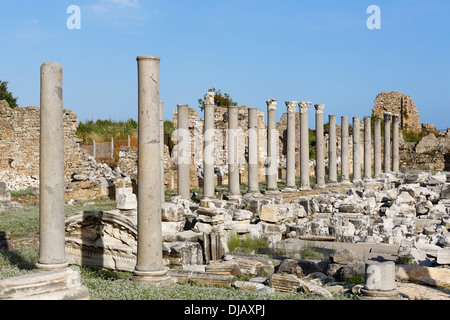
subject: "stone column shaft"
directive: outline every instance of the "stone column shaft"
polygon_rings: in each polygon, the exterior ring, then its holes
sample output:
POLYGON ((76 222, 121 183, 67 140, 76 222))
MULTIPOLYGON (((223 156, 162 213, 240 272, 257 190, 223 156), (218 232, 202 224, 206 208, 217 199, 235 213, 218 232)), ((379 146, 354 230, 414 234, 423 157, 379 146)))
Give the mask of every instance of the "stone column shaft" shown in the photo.
POLYGON ((160 100, 160 114, 159 112, 160 118, 160 146, 161 166, 161 202, 164 203, 165 201, 165 182, 164 161, 164 111, 164 102, 160 100))
POLYGON ((215 148, 215 118, 214 113, 215 109, 214 98, 215 95, 214 92, 209 92, 205 95, 204 106, 204 129, 203 164, 203 199, 215 199, 215 174, 214 170, 215 156, 214 152, 215 148))
POLYGON ((65 225, 64 202, 64 135, 63 112, 63 67, 57 62, 44 62, 41 67, 40 115, 40 191, 39 195, 40 201, 40 209, 39 222, 40 226, 39 239, 39 256, 37 267, 45 270, 62 269, 68 266, 65 254, 65 225))
POLYGON ((286 160, 286 186, 283 192, 293 192, 297 190, 295 179, 295 172, 296 174, 295 165, 295 126, 296 124, 295 113, 298 102, 296 101, 287 101, 285 102, 287 109, 287 136, 286 147, 287 151, 286 160))
POLYGON ((248 108, 248 151, 249 155, 248 172, 248 193, 256 195, 260 195, 259 186, 259 177, 258 172, 259 168, 258 161, 259 148, 258 135, 258 108, 248 108))
POLYGON ((241 197, 239 175, 239 160, 238 147, 239 143, 238 116, 238 106, 229 106, 228 109, 228 160, 229 182, 229 195, 228 197, 231 201, 241 197))
POLYGON ((177 105, 178 111, 178 117, 177 138, 178 142, 177 147, 177 167, 178 189, 178 195, 184 199, 189 200, 190 198, 190 177, 191 155, 191 140, 189 128, 189 122, 188 105, 177 105))
POLYGON ((324 111, 325 104, 315 104, 316 114, 316 188, 320 188, 325 186, 325 165, 324 158, 325 160, 324 149, 324 111))
POLYGON ((389 112, 385 112, 384 115, 384 172, 391 172, 391 120, 392 114, 389 112))
POLYGON ((382 171, 382 153, 381 149, 382 145, 381 138, 381 119, 374 119, 374 177, 377 178, 379 177, 382 171))
POLYGON ((309 102, 300 102, 298 103, 300 110, 300 170, 300 181, 301 179, 300 188, 302 190, 310 190, 310 183, 309 160, 309 138, 308 115, 308 108, 313 103, 309 102))
POLYGON ((395 114, 393 115, 392 116, 392 168, 393 172, 399 172, 399 115, 395 114))
POLYGON ((360 118, 358 117, 353 117, 353 182, 356 182, 361 180, 361 147, 360 126, 360 118))
POLYGON ((163 262, 162 255, 161 186, 161 169, 159 117, 160 106, 159 93, 159 71, 160 57, 140 56, 137 58, 138 68, 138 106, 139 110, 138 129, 138 187, 137 230, 138 234, 137 249, 137 261, 133 276, 133 280, 150 284, 159 285, 171 282, 170 277, 166 276, 167 270, 163 262))
POLYGON ((328 183, 333 184, 337 183, 337 148, 336 125, 336 115, 329 115, 329 155, 328 159, 329 169, 329 176, 328 183))
POLYGON ((276 127, 276 112, 277 100, 273 99, 267 101, 267 113, 268 117, 267 134, 267 152, 266 171, 267 189, 266 193, 270 194, 279 193, 277 184, 278 174, 278 143, 277 145, 278 137, 278 131, 276 127))
POLYGON ((341 173, 342 183, 350 183, 349 172, 349 128, 348 117, 346 116, 342 116, 341 119, 341 173))
POLYGON ((364 179, 368 179, 372 178, 372 160, 371 162, 372 157, 371 152, 372 154, 371 133, 371 118, 369 117, 365 117, 364 120, 364 179))

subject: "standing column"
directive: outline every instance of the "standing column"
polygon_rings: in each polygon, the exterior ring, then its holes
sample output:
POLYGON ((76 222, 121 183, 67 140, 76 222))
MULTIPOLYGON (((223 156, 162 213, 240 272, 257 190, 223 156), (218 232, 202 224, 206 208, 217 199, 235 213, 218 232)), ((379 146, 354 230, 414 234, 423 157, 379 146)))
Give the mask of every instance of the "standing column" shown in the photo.
POLYGON ((57 62, 46 62, 41 65, 40 118, 40 203, 39 225, 40 229, 39 236, 39 258, 36 267, 46 270, 63 269, 68 266, 65 254, 65 225, 64 202, 64 135, 62 90, 63 84, 63 67, 57 62))
POLYGON ((189 200, 190 198, 190 177, 191 155, 191 145, 189 128, 189 124, 188 105, 177 105, 178 111, 178 117, 177 138, 178 142, 177 147, 177 167, 178 189, 178 195, 184 199, 189 200))
POLYGON ((353 183, 358 182, 361 180, 361 147, 360 126, 360 118, 358 117, 353 117, 353 183))
POLYGON ((239 175, 239 164, 238 147, 239 143, 238 138, 239 138, 238 125, 238 106, 229 106, 228 109, 228 160, 229 182, 229 191, 228 200, 236 200, 241 197, 239 175))
POLYGON ((268 123, 267 128, 267 149, 266 172, 266 177, 267 183, 266 190, 266 194, 278 194, 279 192, 277 184, 278 172, 278 162, 277 158, 278 152, 278 132, 276 126, 276 113, 277 99, 266 100, 267 106, 268 123))
POLYGON ((342 179, 341 183, 344 184, 351 184, 349 176, 349 141, 348 143, 349 137, 349 128, 348 117, 346 116, 342 116, 341 119, 341 179, 342 179))
POLYGON ((204 129, 203 162, 203 199, 215 199, 215 172, 214 174, 215 144, 214 140, 215 138, 215 119, 214 115, 215 107, 214 101, 215 93, 213 92, 208 92, 204 97, 204 129))
POLYGON ((295 180, 295 172, 296 174, 295 165, 295 126, 296 124, 295 113, 298 102, 296 101, 287 101, 285 102, 287 109, 287 138, 286 145, 287 143, 286 170, 286 185, 282 192, 293 192, 297 191, 295 180))
POLYGON ((248 167, 248 194, 255 196, 260 195, 259 186, 259 177, 258 172, 259 168, 258 163, 259 145, 258 138, 258 108, 248 108, 248 156, 249 160, 248 167))
POLYGON ((392 116, 392 158, 393 172, 399 172, 399 115, 395 114, 393 115, 392 116))
POLYGON ((382 164, 381 145, 382 147, 381 138, 381 119, 378 118, 374 119, 374 177, 378 179, 382 171, 382 164))
POLYGON ((372 178, 372 165, 371 158, 372 160, 371 154, 372 150, 371 137, 371 118, 369 117, 365 117, 364 120, 364 179, 367 180, 372 178))
POLYGON ((390 139, 391 133, 391 122, 392 114, 389 112, 385 112, 384 115, 384 172, 387 173, 391 171, 391 137, 390 139))
POLYGON ((313 103, 309 102, 300 102, 298 103, 300 110, 300 170, 301 168, 300 175, 301 182, 300 185, 300 190, 310 190, 310 183, 309 160, 309 139, 308 116, 308 108, 313 103))
POLYGON ((329 155, 328 159, 329 171, 329 175, 328 184, 332 185, 337 183, 337 149, 336 126, 336 115, 329 115, 329 155))
POLYGON ((160 111, 159 115, 160 117, 160 146, 161 166, 161 202, 164 203, 165 201, 165 182, 164 163, 165 165, 164 156, 164 106, 164 102, 160 100, 160 111))
POLYGON ((325 173, 324 152, 324 129, 323 122, 324 122, 323 117, 325 104, 315 104, 316 114, 316 171, 316 188, 321 188, 325 187, 325 173))
POLYGON ((172 279, 166 275, 167 271, 162 258, 161 186, 159 185, 161 181, 160 175, 161 173, 160 158, 159 101, 159 69, 160 57, 141 56, 137 58, 138 68, 138 103, 139 107, 138 132, 138 196, 137 219, 137 232, 138 236, 137 247, 137 261, 132 280, 155 285, 160 285, 172 283, 172 279))

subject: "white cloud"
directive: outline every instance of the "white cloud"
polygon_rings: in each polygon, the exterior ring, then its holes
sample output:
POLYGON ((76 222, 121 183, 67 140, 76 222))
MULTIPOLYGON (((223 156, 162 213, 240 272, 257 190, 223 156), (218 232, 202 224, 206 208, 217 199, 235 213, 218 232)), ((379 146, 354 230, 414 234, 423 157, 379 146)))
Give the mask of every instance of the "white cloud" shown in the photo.
POLYGON ((112 3, 115 4, 127 7, 139 8, 140 7, 139 0, 111 0, 112 3))

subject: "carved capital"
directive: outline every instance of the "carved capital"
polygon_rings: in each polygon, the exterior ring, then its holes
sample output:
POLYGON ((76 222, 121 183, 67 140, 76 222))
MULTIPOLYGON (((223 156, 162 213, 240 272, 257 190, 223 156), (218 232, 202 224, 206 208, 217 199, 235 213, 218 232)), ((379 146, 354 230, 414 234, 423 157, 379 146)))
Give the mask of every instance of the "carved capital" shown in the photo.
POLYGON ((316 115, 321 114, 325 113, 324 112, 325 104, 316 104, 315 107, 316 111, 316 115))
POLYGON ((309 106, 313 103, 309 102, 298 102, 299 107, 300 109, 300 113, 304 113, 308 112, 308 110, 309 106))
POLYGON ((276 110, 277 104, 277 99, 271 99, 266 101, 267 105, 268 111, 275 110, 276 110))
POLYGON ((296 108, 298 104, 298 102, 296 101, 286 101, 285 103, 287 108, 287 112, 289 113, 293 113, 296 112, 296 108))
POLYGON ((206 93, 204 97, 204 101, 205 105, 212 105, 216 104, 214 102, 215 93, 210 91, 211 92, 206 93))
POLYGON ((392 117, 392 113, 390 112, 385 112, 383 113, 384 117, 384 120, 387 121, 391 121, 392 117))
POLYGON ((399 117, 401 117, 397 114, 393 114, 392 117, 392 121, 394 122, 398 122, 399 121, 399 117))

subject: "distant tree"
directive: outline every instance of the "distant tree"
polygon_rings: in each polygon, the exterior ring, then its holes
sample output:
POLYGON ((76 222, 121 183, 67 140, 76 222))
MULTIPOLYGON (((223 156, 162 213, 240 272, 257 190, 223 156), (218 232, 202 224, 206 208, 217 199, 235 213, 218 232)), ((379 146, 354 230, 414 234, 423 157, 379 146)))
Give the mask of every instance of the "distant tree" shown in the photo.
MULTIPOLYGON (((207 91, 209 92, 214 92, 215 94, 214 101, 216 106, 222 107, 237 106, 237 102, 233 101, 229 94, 227 93, 222 93, 221 90, 217 90, 214 88, 212 88, 207 91)), ((204 100, 205 99, 202 98, 198 99, 198 101, 200 110, 203 111, 204 109, 204 100)))
POLYGON ((18 97, 13 97, 12 93, 8 91, 8 86, 7 88, 8 82, 6 81, 1 81, 0 79, 0 100, 6 100, 12 109, 18 107, 17 102, 18 97))

